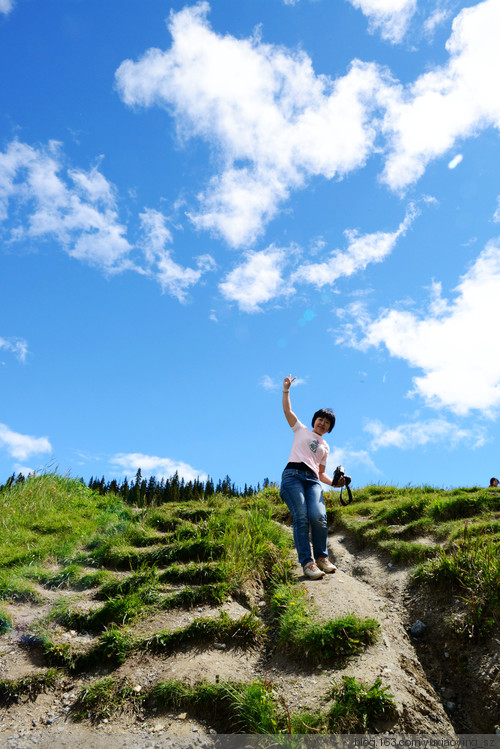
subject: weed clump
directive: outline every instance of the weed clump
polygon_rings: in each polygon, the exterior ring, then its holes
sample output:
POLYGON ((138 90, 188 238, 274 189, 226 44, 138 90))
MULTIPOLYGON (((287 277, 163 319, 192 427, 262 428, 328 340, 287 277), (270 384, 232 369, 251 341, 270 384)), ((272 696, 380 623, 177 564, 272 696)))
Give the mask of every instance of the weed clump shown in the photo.
POLYGON ((73 707, 72 717, 75 722, 79 722, 88 716, 93 724, 109 718, 118 712, 123 711, 130 706, 136 714, 140 715, 143 702, 146 696, 139 685, 135 685, 127 678, 116 680, 111 677, 107 677, 82 688, 73 707))
POLYGON ((397 716, 393 696, 388 691, 388 687, 383 687, 379 678, 370 686, 358 682, 354 677, 344 676, 341 685, 334 685, 331 692, 331 696, 334 701, 328 712, 328 724, 332 733, 350 733, 363 732, 372 727, 376 721, 393 719, 397 716))
POLYGON ((351 613, 339 618, 322 622, 318 622, 302 588, 281 585, 274 591, 271 601, 271 605, 278 619, 278 640, 288 654, 297 659, 314 664, 323 663, 340 664, 350 657, 358 654, 376 641, 380 626, 375 619, 360 619, 351 613))
POLYGON ((47 689, 54 687, 59 677, 58 673, 56 669, 50 669, 46 671, 34 674, 17 679, 6 679, 0 680, 0 704, 7 705, 12 704, 22 698, 33 700, 41 693, 47 689))

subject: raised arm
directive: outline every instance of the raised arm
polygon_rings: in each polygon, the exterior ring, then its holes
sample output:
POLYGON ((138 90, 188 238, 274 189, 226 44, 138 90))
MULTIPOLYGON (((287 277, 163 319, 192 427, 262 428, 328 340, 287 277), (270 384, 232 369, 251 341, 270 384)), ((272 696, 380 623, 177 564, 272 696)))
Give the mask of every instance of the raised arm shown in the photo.
POLYGON ((282 400, 283 406, 283 410, 288 423, 292 428, 298 420, 296 416, 293 412, 291 408, 291 403, 289 391, 292 383, 297 378, 295 377, 292 378, 291 374, 283 380, 283 396, 282 400))

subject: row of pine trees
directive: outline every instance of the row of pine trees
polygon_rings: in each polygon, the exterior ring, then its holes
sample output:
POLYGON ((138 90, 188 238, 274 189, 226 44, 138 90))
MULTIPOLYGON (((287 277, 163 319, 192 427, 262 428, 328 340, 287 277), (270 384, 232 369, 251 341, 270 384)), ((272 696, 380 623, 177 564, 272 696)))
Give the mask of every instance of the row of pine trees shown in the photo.
MULTIPOLYGON (((194 500, 203 500, 215 494, 221 494, 232 497, 252 496, 262 490, 259 483, 255 488, 246 484, 242 490, 234 484, 228 475, 216 483, 209 477, 205 482, 198 479, 187 481, 179 477, 177 472, 171 477, 158 480, 153 475, 147 479, 143 477, 140 467, 131 483, 126 477, 119 482, 115 479, 106 482, 105 477, 99 478, 92 476, 87 484, 83 478, 78 479, 84 484, 101 495, 115 494, 121 497, 128 503, 141 507, 155 506, 168 502, 180 502, 194 500)), ((0 492, 15 484, 24 482, 26 478, 22 473, 14 474, 0 487, 0 492)), ((262 489, 270 485, 269 479, 265 478, 262 489)))

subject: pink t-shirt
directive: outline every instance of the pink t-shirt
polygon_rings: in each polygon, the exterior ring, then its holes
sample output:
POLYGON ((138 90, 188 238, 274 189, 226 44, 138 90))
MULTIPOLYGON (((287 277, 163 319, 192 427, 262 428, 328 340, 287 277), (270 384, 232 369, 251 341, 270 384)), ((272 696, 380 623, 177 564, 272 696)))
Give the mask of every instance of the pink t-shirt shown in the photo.
POLYGON ((292 428, 294 434, 294 438, 288 463, 289 462, 304 463, 318 476, 319 472, 319 464, 326 465, 329 453, 329 446, 321 436, 314 433, 298 420, 292 428))

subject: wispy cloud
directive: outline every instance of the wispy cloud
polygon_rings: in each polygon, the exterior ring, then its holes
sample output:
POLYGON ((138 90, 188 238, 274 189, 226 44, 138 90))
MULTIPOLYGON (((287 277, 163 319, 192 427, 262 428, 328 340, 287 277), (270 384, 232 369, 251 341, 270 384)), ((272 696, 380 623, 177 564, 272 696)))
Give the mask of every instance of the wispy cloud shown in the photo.
POLYGON ((28 346, 27 342, 23 339, 19 338, 7 338, 0 337, 0 350, 2 349, 10 352, 14 354, 21 362, 25 362, 28 352, 28 346))
POLYGON ((35 147, 13 140, 0 156, 0 221, 7 222, 12 205, 21 210, 20 219, 10 221, 7 233, 8 242, 16 242, 48 239, 55 240, 71 257, 94 266, 108 274, 126 271, 133 271, 155 278, 164 290, 182 302, 186 301, 188 290, 199 281, 203 275, 216 266, 209 254, 196 258, 196 268, 183 267, 175 261, 172 250, 167 246, 174 241, 166 217, 158 211, 146 208, 139 216, 140 232, 136 242, 130 242, 127 236, 129 227, 119 221, 117 190, 95 166, 87 171, 80 169, 66 169, 61 144, 52 142, 46 147, 35 147))
POLYGON ((13 9, 14 5, 14 0, 0 0, 0 13, 2 13, 6 15, 13 9))
POLYGON ((445 419, 436 418, 404 424, 394 427, 389 427, 377 420, 368 422, 363 429, 372 436, 371 449, 375 450, 393 447, 406 450, 437 443, 442 447, 446 445, 452 448, 461 443, 465 443, 472 448, 482 447, 486 441, 485 433, 483 427, 464 428, 445 419))
MULTIPOLYGON (((266 374, 261 377, 259 384, 262 388, 266 390, 272 391, 281 390, 283 383, 283 377, 279 378, 273 378, 266 374)), ((303 378, 295 377, 291 387, 293 388, 307 383, 307 379, 303 378)))
POLYGON ((275 380, 269 375, 266 374, 261 377, 259 384, 264 390, 274 391, 278 390, 281 386, 281 381, 275 380))
POLYGON ((361 235, 356 231, 348 230, 344 232, 349 244, 345 251, 335 250, 328 259, 322 262, 301 265, 292 275, 292 281, 300 281, 310 283, 320 288, 325 285, 332 284, 339 278, 349 276, 366 268, 368 264, 383 261, 393 250, 399 238, 405 235, 419 211, 414 204, 410 204, 405 217, 395 232, 377 232, 361 235))
POLYGON ((497 199, 497 206, 493 216, 493 221, 496 223, 500 223, 500 196, 498 196, 497 199))
POLYGON ((451 9, 444 5, 436 7, 425 21, 423 25, 424 34, 430 39, 433 37, 437 28, 448 20, 451 16, 451 9))
POLYGON ((242 264, 227 274, 224 280, 220 283, 219 288, 223 296, 230 301, 236 301, 242 310, 248 312, 256 312, 261 311, 261 305, 280 296, 286 296, 294 292, 293 288, 284 282, 282 275, 287 258, 286 250, 271 246, 264 251, 247 253, 242 264))
POLYGON ((423 397, 428 404, 438 407, 447 407, 460 414, 465 414, 474 409, 490 414, 500 407, 500 348, 497 344, 498 333, 497 310, 500 293, 500 239, 489 242, 457 286, 455 299, 451 301, 442 297, 440 283, 434 283, 431 290, 431 298, 427 311, 421 314, 399 309, 384 310, 374 321, 361 304, 353 306, 349 312, 353 322, 347 325, 338 340, 365 350, 372 346, 384 345, 391 355, 406 360, 410 366, 423 370, 423 375, 414 378, 414 392, 423 397))
POLYGON ((368 452, 364 450, 355 450, 348 446, 344 447, 334 447, 331 452, 328 459, 329 473, 333 475, 336 465, 342 465, 347 475, 351 475, 354 484, 355 482, 355 472, 356 466, 362 466, 368 469, 373 473, 380 474, 381 472, 376 466, 372 458, 368 452))
POLYGON ((63 176, 63 166, 59 143, 51 142, 48 147, 38 149, 14 140, 0 156, 0 221, 8 217, 9 202, 15 201, 26 210, 22 219, 11 229, 10 240, 38 240, 46 238, 55 238, 71 256, 98 266, 110 272, 124 269, 128 264, 128 256, 132 248, 125 237, 126 228, 118 221, 113 188, 98 171, 96 167, 87 172, 80 170, 70 170, 63 176))
POLYGON ((144 250, 148 266, 163 288, 180 301, 184 303, 189 288, 198 283, 204 273, 215 269, 215 262, 209 254, 198 257, 196 269, 183 267, 175 262, 166 246, 173 241, 172 235, 167 226, 165 216, 158 211, 150 209, 140 214, 141 223, 144 235, 141 245, 144 250))
POLYGON ((163 478, 167 479, 178 473, 179 477, 187 481, 195 480, 197 478, 203 481, 207 479, 208 475, 201 471, 195 469, 186 463, 167 458, 139 453, 119 453, 111 458, 110 463, 113 467, 121 470, 122 475, 127 476, 133 476, 140 467, 144 476, 154 476, 159 479, 163 478))
POLYGON ((19 460, 25 460, 34 455, 51 453, 52 447, 47 437, 36 437, 19 433, 12 431, 6 424, 0 424, 0 447, 6 450, 9 455, 19 460))
POLYGON ((401 42, 408 28, 410 22, 417 8, 417 0, 348 0, 354 7, 360 9, 367 18, 369 22, 369 28, 370 32, 380 31, 382 38, 392 43, 397 43, 401 42))

